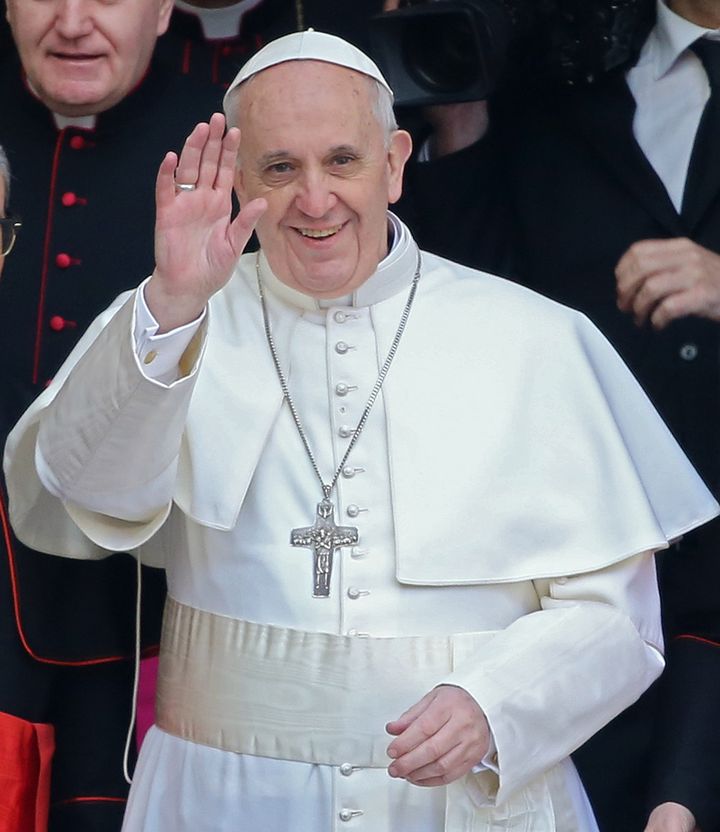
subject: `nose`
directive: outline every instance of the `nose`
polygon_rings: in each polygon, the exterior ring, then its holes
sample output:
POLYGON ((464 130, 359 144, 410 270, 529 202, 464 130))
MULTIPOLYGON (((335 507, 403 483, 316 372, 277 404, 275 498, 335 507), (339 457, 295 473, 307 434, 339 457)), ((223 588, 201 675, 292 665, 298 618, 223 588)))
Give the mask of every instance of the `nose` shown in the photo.
POLYGON ((299 181, 299 190, 295 202, 297 208, 308 217, 319 219, 325 216, 337 203, 338 199, 331 186, 330 177, 323 172, 307 172, 299 181))
POLYGON ((70 40, 76 40, 91 33, 94 25, 90 11, 90 5, 87 0, 58 0, 55 22, 55 30, 62 38, 70 40))

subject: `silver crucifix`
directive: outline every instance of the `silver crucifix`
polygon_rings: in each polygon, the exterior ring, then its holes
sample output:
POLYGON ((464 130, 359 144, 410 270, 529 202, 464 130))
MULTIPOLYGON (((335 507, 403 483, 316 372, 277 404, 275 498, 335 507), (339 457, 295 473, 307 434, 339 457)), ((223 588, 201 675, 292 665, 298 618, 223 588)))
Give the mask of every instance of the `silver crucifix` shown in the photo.
POLYGON ((313 552, 314 582, 313 597, 328 597, 333 561, 334 552, 337 548, 357 544, 359 537, 357 528, 350 526, 337 526, 334 521, 334 507, 330 499, 326 498, 317 504, 316 518, 314 526, 292 529, 290 542, 292 546, 311 548, 313 552))

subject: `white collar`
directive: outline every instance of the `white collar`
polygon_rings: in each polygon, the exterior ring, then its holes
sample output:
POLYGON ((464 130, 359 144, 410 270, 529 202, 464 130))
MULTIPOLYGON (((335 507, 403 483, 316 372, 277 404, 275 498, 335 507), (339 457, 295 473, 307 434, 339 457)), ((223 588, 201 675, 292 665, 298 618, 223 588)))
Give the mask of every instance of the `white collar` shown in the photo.
POLYGON ((180 0, 175 0, 175 5, 179 10, 197 16, 203 30, 204 37, 209 40, 215 40, 233 38, 238 37, 241 21, 245 13, 250 11, 260 4, 263 0, 238 0, 230 6, 218 8, 201 8, 180 0))
POLYGON ((329 301, 321 301, 288 286, 277 278, 272 272, 264 255, 260 253, 260 274, 263 284, 277 297, 289 304, 306 311, 317 312, 332 307, 352 306, 357 307, 370 306, 392 297, 409 286, 417 267, 418 248, 407 227, 393 214, 388 211, 388 220, 393 239, 390 250, 371 276, 349 296, 333 299, 329 301))
POLYGON ((672 11, 663 0, 657 0, 657 16, 656 23, 647 39, 639 62, 651 62, 653 66, 653 78, 657 80, 671 69, 681 54, 700 37, 707 36, 711 38, 720 40, 720 29, 707 29, 692 22, 672 11))
POLYGON ((53 117, 57 130, 62 130, 68 127, 74 127, 80 129, 91 130, 95 128, 97 120, 97 115, 78 116, 72 117, 65 116, 52 112, 53 117))

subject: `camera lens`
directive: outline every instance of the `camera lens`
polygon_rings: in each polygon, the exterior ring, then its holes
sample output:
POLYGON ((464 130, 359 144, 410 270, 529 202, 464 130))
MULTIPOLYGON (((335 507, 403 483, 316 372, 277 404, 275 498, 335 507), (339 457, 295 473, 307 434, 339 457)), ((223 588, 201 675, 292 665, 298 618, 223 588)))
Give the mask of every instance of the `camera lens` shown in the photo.
POLYGON ((468 17, 462 14, 444 14, 408 21, 401 48, 404 62, 417 84, 431 91, 447 93, 460 92, 470 87, 477 81, 482 69, 475 45, 474 34, 468 17))

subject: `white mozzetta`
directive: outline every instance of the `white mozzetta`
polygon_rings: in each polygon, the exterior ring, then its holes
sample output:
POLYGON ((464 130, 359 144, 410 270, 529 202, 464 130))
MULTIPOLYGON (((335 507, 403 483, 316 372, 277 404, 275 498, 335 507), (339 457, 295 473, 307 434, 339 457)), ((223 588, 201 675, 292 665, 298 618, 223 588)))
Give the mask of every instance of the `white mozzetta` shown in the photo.
MULTIPOLYGON (((311 598, 311 554, 289 546, 289 529, 309 523, 321 493, 280 392, 264 337, 255 281, 255 257, 244 256, 230 285, 215 297, 179 380, 168 386, 146 378, 132 339, 134 298, 127 299, 109 324, 106 315, 14 431, 5 457, 13 517, 20 535, 34 546, 85 558, 137 545, 150 563, 166 563, 170 594, 184 605, 230 618, 369 641, 391 637, 453 635, 452 670, 435 683, 454 683, 471 692, 486 712, 495 739, 499 772, 471 774, 446 789, 421 789, 389 778, 383 768, 321 765, 223 752, 153 729, 145 740, 128 811, 127 832, 265 829, 321 830, 354 828, 376 832, 450 832, 526 828, 539 832, 588 832, 595 828, 568 753, 637 697, 661 671, 661 633, 651 551, 717 513, 717 506, 619 359, 585 318, 514 285, 425 254, 418 295, 392 369, 335 493, 339 520, 359 526, 359 546, 337 553, 329 600, 311 598), (33 460, 39 432, 39 456, 50 493, 39 480, 33 460)), ((395 332, 415 267, 417 250, 408 234, 346 306, 323 306, 282 286, 260 262, 278 352, 321 471, 332 472, 349 441, 342 427, 355 425, 395 332)), ((373 686, 382 700, 385 678, 373 686)))

